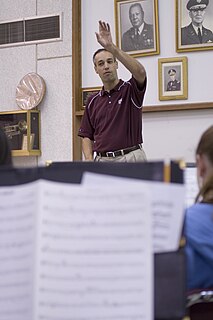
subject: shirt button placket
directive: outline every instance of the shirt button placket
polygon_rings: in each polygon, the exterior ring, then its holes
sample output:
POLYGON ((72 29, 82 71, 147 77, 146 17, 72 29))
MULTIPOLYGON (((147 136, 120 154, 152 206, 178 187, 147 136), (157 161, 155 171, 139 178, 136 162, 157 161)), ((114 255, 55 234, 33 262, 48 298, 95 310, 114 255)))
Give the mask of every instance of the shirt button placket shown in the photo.
POLYGON ((109 100, 109 104, 111 104, 111 95, 108 96, 109 100))

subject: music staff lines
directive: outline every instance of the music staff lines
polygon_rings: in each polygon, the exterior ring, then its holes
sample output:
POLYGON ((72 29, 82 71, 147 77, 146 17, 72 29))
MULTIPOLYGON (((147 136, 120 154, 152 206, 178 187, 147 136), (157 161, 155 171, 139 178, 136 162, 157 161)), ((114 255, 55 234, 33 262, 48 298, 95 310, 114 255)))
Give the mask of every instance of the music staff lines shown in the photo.
POLYGON ((27 225, 27 226, 12 228, 8 228, 0 229, 0 234, 18 233, 23 233, 23 235, 26 231, 30 231, 33 230, 33 226, 31 225, 27 225))
POLYGON ((29 283, 31 282, 25 281, 21 282, 17 282, 9 283, 2 284, 4 283, 0 283, 0 288, 8 288, 13 287, 11 288, 15 287, 13 288, 18 287, 25 287, 31 284, 29 283))
POLYGON ((32 219, 32 215, 31 212, 28 212, 24 214, 19 214, 19 215, 15 213, 15 216, 14 213, 14 209, 13 211, 13 215, 10 216, 9 217, 7 212, 7 216, 1 216, 0 214, 0 221, 1 223, 5 223, 10 222, 8 223, 15 222, 21 222, 22 220, 27 221, 25 220, 29 219, 27 220, 32 219))
POLYGON ((78 250, 71 250, 61 249, 63 248, 56 249, 48 247, 43 247, 41 251, 44 253, 55 254, 59 256, 62 255, 103 255, 108 255, 112 254, 112 255, 116 254, 120 255, 127 254, 129 255, 142 254, 145 250, 138 248, 127 250, 129 249, 113 249, 115 250, 109 249, 101 250, 95 249, 97 250, 92 249, 78 250))
POLYGON ((105 301, 107 302, 97 303, 78 303, 80 304, 75 303, 71 304, 72 303, 66 304, 67 303, 48 302, 40 302, 39 305, 43 307, 58 308, 85 308, 89 307, 90 309, 96 307, 96 308, 101 307, 117 307, 115 308, 124 307, 130 307, 128 306, 134 307, 138 306, 143 307, 143 303, 140 302, 142 301, 134 302, 126 302, 126 300, 123 304, 123 302, 111 302, 105 301))
POLYGON ((55 262, 48 260, 41 260, 41 264, 45 266, 52 266, 58 268, 56 267, 79 268, 77 269, 82 268, 86 269, 91 268, 97 269, 95 268, 103 268, 105 269, 127 267, 142 267, 144 266, 144 262, 128 263, 122 262, 124 263, 106 263, 108 262, 101 264, 103 263, 90 263, 78 264, 68 263, 67 261, 55 262))
MULTIPOLYGON (((58 216, 58 212, 60 212, 60 216, 64 215, 64 217, 72 215, 74 217, 80 214, 85 215, 86 217, 92 214, 97 215, 95 214, 99 214, 99 218, 100 216, 108 214, 109 208, 107 206, 107 209, 103 208, 100 209, 93 206, 89 211, 87 208, 78 207, 80 206, 69 205, 62 207, 58 207, 54 204, 55 205, 46 205, 41 208, 52 216, 50 217, 58 216)), ((110 207, 110 214, 116 216, 120 216, 125 217, 125 215, 129 216, 130 209, 133 212, 141 209, 142 208, 133 203, 130 205, 125 208, 122 208, 122 210, 118 208, 110 207)))
POLYGON ((14 261, 18 262, 17 261, 25 260, 30 259, 28 258, 32 255, 30 253, 26 253, 26 254, 15 255, 7 257, 8 256, 1 256, 0 259, 0 263, 1 261, 3 262, 14 261))
POLYGON ((16 316, 12 319, 17 319, 18 316, 26 316, 24 315, 29 314, 29 309, 27 308, 18 309, 14 308, 10 308, 13 310, 9 310, 5 311, 0 310, 0 317, 3 316, 8 316, 6 317, 14 315, 16 316))
POLYGON ((144 225, 144 221, 138 220, 133 221, 129 222, 130 221, 124 222, 120 221, 116 222, 104 222, 90 221, 86 223, 77 223, 79 222, 73 223, 69 223, 66 221, 62 222, 58 222, 61 220, 53 221, 48 219, 44 219, 43 222, 44 225, 47 225, 60 227, 60 226, 64 228, 83 228, 98 227, 96 226, 103 227, 108 227, 110 228, 114 226, 117 228, 118 227, 129 227, 133 226, 133 227, 137 226, 139 227, 144 225))
POLYGON ((68 282, 77 281, 110 281, 108 280, 113 281, 119 282, 122 281, 134 280, 139 281, 144 279, 144 276, 142 275, 131 275, 117 276, 119 275, 113 276, 100 276, 102 277, 94 276, 83 276, 79 274, 75 276, 65 277, 67 276, 55 276, 57 275, 52 276, 48 274, 48 275, 44 273, 40 275, 40 277, 42 280, 46 280, 63 281, 70 281, 68 282))
POLYGON ((1 244, 0 245, 0 250, 3 249, 17 249, 31 246, 32 245, 32 241, 27 241, 29 242, 9 242, 1 244))
POLYGON ((143 320, 145 315, 143 314, 134 314, 128 315, 120 314, 122 315, 114 316, 110 316, 92 317, 78 317, 74 316, 62 317, 61 316, 57 317, 39 315, 39 320, 126 320, 132 319, 130 320, 143 320))
POLYGON ((84 241, 93 240, 91 241, 96 240, 94 241, 101 240, 117 240, 126 239, 130 240, 133 239, 140 240, 144 239, 144 235, 142 234, 128 234, 128 233, 124 235, 112 235, 108 236, 104 235, 81 235, 83 236, 75 235, 66 235, 66 236, 60 233, 56 233, 52 232, 53 233, 43 233, 42 236, 44 238, 55 239, 60 240, 58 239, 67 240, 86 240, 84 241))
POLYGON ((0 303, 7 302, 15 302, 23 300, 30 297, 29 296, 28 294, 21 295, 19 294, 20 295, 8 296, 0 297, 0 303))
POLYGON ((98 294, 119 294, 121 293, 127 295, 134 293, 140 294, 141 293, 145 291, 137 288, 115 289, 108 289, 92 288, 87 288, 84 290, 68 290, 70 289, 65 290, 55 289, 55 290, 52 288, 46 288, 42 287, 38 289, 40 290, 39 291, 43 293, 59 294, 66 295, 81 295, 79 296, 86 294, 98 294))
POLYGON ((23 268, 15 269, 17 268, 11 269, 3 269, 2 271, 0 266, 0 276, 4 275, 8 275, 17 274, 25 273, 25 274, 30 272, 30 269, 28 268, 23 268))

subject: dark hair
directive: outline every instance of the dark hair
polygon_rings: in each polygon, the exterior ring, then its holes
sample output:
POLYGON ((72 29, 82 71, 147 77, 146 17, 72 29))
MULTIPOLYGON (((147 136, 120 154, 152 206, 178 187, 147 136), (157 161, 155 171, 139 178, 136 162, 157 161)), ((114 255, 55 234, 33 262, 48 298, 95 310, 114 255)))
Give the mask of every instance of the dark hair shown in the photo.
MULTIPOLYGON (((95 58, 98 53, 99 55, 99 53, 104 51, 109 52, 109 51, 104 48, 99 48, 101 49, 96 50, 93 55, 93 62, 95 65, 95 58)), ((116 60, 116 59, 113 55, 114 59, 115 62, 116 60)))
POLYGON ((0 128, 0 166, 3 165, 12 165, 12 161, 11 150, 8 141, 8 139, 5 133, 1 127, 0 128))
POLYGON ((143 8, 141 4, 142 3, 137 2, 135 3, 133 3, 129 8, 129 12, 130 12, 132 8, 138 6, 140 9, 142 14, 144 12, 143 8))
MULTIPOLYGON (((210 126, 202 135, 198 144, 196 151, 196 155, 206 155, 208 159, 212 165, 213 167, 213 126, 210 126)), ((207 179, 204 185, 203 185, 196 198, 196 201, 198 201, 200 197, 202 198, 203 202, 213 203, 213 169, 212 172, 208 178, 207 176, 207 179)))

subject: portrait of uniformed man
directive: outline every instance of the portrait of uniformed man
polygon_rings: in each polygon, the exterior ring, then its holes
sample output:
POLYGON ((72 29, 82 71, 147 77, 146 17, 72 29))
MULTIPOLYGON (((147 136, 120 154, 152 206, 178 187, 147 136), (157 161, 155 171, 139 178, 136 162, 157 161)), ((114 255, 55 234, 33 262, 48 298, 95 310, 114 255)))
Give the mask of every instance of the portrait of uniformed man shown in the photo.
POLYGON ((211 30, 204 27, 204 22, 206 11, 208 10, 209 0, 189 0, 187 3, 186 7, 188 11, 188 14, 191 20, 190 24, 186 26, 181 28, 181 45, 191 45, 196 44, 213 43, 213 33, 211 30))
POLYGON ((149 49, 153 49, 154 47, 154 36, 153 25, 145 22, 145 15, 143 7, 141 3, 142 2, 133 2, 129 8, 129 19, 131 23, 132 27, 128 30, 122 35, 121 47, 123 51, 133 51, 149 49))
POLYGON ((166 91, 180 91, 181 89, 181 83, 180 81, 176 79, 176 70, 174 69, 169 69, 168 74, 170 78, 169 83, 168 81, 166 91))

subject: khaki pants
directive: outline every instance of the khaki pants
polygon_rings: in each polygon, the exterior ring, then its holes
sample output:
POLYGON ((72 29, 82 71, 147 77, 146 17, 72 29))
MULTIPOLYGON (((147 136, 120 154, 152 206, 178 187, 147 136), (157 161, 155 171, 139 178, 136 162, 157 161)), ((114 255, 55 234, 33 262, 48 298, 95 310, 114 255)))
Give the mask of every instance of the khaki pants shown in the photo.
POLYGON ((114 157, 104 157, 96 156, 95 160, 93 161, 98 162, 143 162, 147 160, 146 155, 143 149, 142 148, 134 151, 130 152, 127 154, 122 156, 114 157))

